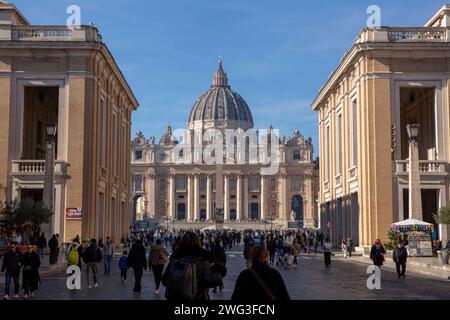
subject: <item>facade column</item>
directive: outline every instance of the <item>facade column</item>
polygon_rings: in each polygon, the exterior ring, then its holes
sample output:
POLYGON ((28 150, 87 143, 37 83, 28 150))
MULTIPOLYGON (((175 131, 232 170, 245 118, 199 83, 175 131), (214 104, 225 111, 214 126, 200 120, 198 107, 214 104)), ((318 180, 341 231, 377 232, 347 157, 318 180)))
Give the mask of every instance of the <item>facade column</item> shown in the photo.
POLYGON ((278 219, 283 221, 287 221, 290 214, 288 212, 286 204, 287 204, 287 173, 283 172, 284 173, 280 173, 278 179, 279 179, 279 183, 278 187, 279 187, 278 193, 279 203, 279 214, 278 219))
POLYGON ((171 219, 175 219, 176 218, 175 205, 175 174, 170 174, 169 179, 169 216, 171 219))
POLYGON ((230 217, 229 206, 229 175, 225 174, 224 177, 224 221, 229 221, 230 217))
POLYGON ((199 221, 200 219, 200 215, 199 210, 200 212, 199 197, 199 174, 195 174, 194 177, 194 204, 193 209, 194 207, 194 213, 193 218, 194 216, 194 221, 199 221))
POLYGON ((151 173, 153 174, 148 174, 145 176, 146 182, 145 190, 146 196, 146 211, 150 218, 156 218, 156 204, 155 200, 156 196, 156 183, 155 174, 151 173))
POLYGON ((238 221, 242 220, 242 195, 243 191, 241 186, 242 184, 242 174, 238 173, 240 174, 237 174, 236 183, 237 181, 236 193, 237 191, 236 200, 236 220, 238 221))
POLYGON ((248 187, 249 179, 248 175, 244 175, 243 184, 243 217, 244 219, 248 219, 249 217, 248 208, 249 210, 249 192, 248 194, 249 189, 248 187))
POLYGON ((194 188, 193 176, 191 175, 187 175, 187 198, 186 202, 187 206, 187 214, 186 219, 188 221, 193 221, 194 217, 194 212, 193 201, 192 201, 194 194, 193 186, 194 188))
POLYGON ((207 187, 206 202, 206 219, 209 221, 213 220, 212 219, 212 191, 211 174, 208 174, 207 177, 207 184, 206 189, 207 187))
POLYGON ((264 175, 261 175, 260 178, 261 189, 260 204, 260 208, 261 212, 260 216, 260 220, 263 221, 267 212, 266 197, 266 180, 264 175))

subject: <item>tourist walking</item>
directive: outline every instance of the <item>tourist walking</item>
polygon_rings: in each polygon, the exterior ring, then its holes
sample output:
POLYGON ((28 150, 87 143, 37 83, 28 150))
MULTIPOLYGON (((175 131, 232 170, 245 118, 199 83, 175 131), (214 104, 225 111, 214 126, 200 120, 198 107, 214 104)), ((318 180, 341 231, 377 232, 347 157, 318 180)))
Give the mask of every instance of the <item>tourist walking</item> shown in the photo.
POLYGON ((149 257, 149 270, 153 271, 155 286, 155 293, 158 294, 160 293, 160 285, 163 271, 164 267, 168 260, 169 255, 168 251, 164 248, 160 239, 157 239, 155 244, 151 246, 149 257))
POLYGON ((122 255, 119 260, 119 263, 118 263, 121 274, 120 273, 122 283, 126 283, 128 267, 127 266, 128 253, 127 251, 123 251, 122 255))
POLYGON ((294 257, 293 263, 297 268, 298 266, 298 257, 300 254, 300 244, 299 244, 297 239, 294 239, 293 242, 291 252, 292 250, 293 259, 294 257))
MULTIPOLYGON (((225 249, 221 246, 219 238, 216 238, 210 250, 213 255, 213 260, 215 265, 219 265, 226 269, 226 263, 227 259, 226 258, 225 249)), ((223 289, 223 278, 227 274, 222 274, 221 282, 218 287, 219 287, 220 293, 223 289)), ((214 286, 213 293, 214 293, 218 290, 214 286)))
POLYGON ((385 257, 384 256, 386 252, 385 249, 381 243, 380 239, 376 239, 375 243, 374 244, 371 249, 370 256, 370 258, 373 262, 373 264, 381 268, 382 265, 385 260, 385 257))
POLYGON ((344 258, 347 258, 348 253, 348 249, 347 240, 344 238, 341 243, 341 248, 343 255, 344 258))
POLYGON ((146 270, 147 268, 146 251, 144 246, 142 240, 137 240, 132 246, 129 253, 127 261, 127 267, 132 268, 134 273, 135 281, 133 291, 135 294, 139 294, 142 288, 141 281, 144 269, 146 270))
POLYGON ((43 261, 45 254, 45 250, 47 247, 47 242, 44 231, 42 232, 38 239, 37 244, 37 252, 41 261, 43 261))
POLYGON ((324 260, 326 268, 330 267, 331 263, 332 244, 328 238, 326 238, 322 246, 322 249, 324 253, 324 260))
POLYGON ((253 241, 252 242, 251 240, 247 242, 244 248, 244 250, 243 255, 246 262, 246 267, 249 268, 251 267, 252 255, 252 251, 254 246, 253 241))
POLYGON ((291 300, 282 277, 278 271, 268 266, 269 254, 266 248, 262 246, 258 246, 253 249, 252 256, 252 263, 250 268, 241 272, 236 281, 235 287, 230 301, 236 302, 249 301, 286 301, 291 300))
POLYGON ((7 253, 4 255, 1 270, 1 272, 5 272, 5 292, 4 299, 7 300, 9 299, 10 290, 10 286, 11 280, 13 280, 14 286, 14 298, 19 298, 19 292, 20 286, 19 281, 20 275, 20 271, 23 262, 23 258, 22 254, 18 251, 15 243, 12 243, 7 253))
POLYGON ((400 241, 394 249, 393 252, 393 259, 396 265, 396 269, 398 277, 398 278, 405 277, 406 268, 406 264, 408 255, 407 250, 403 244, 404 243, 400 241))
POLYGON ((52 265, 56 264, 58 259, 59 254, 58 249, 59 251, 59 242, 57 237, 56 234, 53 234, 52 238, 49 240, 48 245, 50 251, 49 260, 49 264, 52 265))
POLYGON ((104 246, 104 274, 106 275, 110 275, 111 269, 111 264, 114 254, 114 250, 115 250, 113 241, 112 241, 110 237, 107 237, 106 242, 104 246))
POLYGON ((213 255, 208 250, 201 248, 199 236, 193 232, 186 232, 183 236, 178 247, 173 253, 170 258, 169 263, 162 276, 162 282, 166 289, 165 297, 169 300, 174 301, 183 301, 188 300, 193 301, 204 301, 209 300, 208 289, 213 288, 219 285, 221 281, 220 266, 216 267, 212 265, 214 261, 213 255), (192 279, 198 279, 194 283, 192 279))
POLYGON ((38 288, 39 276, 39 268, 41 264, 40 259, 36 251, 31 244, 27 246, 27 252, 23 256, 23 269, 22 267, 23 284, 22 288, 24 289, 24 299, 35 296, 35 292, 38 288))
POLYGON ((86 276, 89 289, 93 287, 92 286, 90 280, 90 274, 92 273, 93 277, 94 287, 98 287, 98 269, 97 265, 102 259, 102 253, 97 244, 96 239, 91 239, 90 244, 84 251, 83 256, 83 260, 86 264, 86 276))
POLYGON ((275 261, 276 249, 276 242, 274 237, 272 236, 270 236, 270 238, 268 242, 267 243, 267 247, 269 254, 270 258, 269 259, 269 265, 274 265, 275 261))

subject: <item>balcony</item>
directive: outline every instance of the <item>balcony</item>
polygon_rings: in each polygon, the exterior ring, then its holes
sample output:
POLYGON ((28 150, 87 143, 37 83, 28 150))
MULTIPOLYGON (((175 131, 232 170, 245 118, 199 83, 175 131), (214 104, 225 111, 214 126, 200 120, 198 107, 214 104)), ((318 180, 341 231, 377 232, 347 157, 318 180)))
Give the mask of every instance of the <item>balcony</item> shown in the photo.
MULTIPOLYGON (((45 172, 45 160, 12 160, 12 176, 43 176, 45 172)), ((57 160, 55 163, 55 172, 54 170, 55 175, 67 175, 67 169, 68 165, 65 161, 57 160)))
POLYGON ((374 42, 392 42, 396 43, 401 42, 450 42, 450 30, 444 27, 382 27, 376 29, 368 28, 363 30, 359 35, 356 40, 357 43, 374 42))
POLYGON ((65 26, 12 26, 11 33, 5 33, 1 36, 0 40, 27 41, 78 41, 101 42, 101 37, 95 27, 87 26, 82 26, 78 29, 71 30, 65 26))
MULTIPOLYGON (((447 176, 447 162, 443 161, 433 160, 420 160, 419 163, 419 171, 421 175, 442 175, 447 176)), ((409 160, 395 160, 396 174, 399 175, 408 175, 409 171, 409 160)))

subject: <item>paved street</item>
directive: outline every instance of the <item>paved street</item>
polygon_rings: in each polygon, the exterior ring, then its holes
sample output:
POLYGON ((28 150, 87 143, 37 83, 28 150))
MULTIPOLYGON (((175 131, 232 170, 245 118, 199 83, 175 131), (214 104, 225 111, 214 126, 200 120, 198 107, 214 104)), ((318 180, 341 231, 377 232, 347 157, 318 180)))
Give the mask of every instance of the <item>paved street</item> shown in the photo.
MULTIPOLYGON (((329 270, 325 268, 322 259, 322 255, 301 255, 299 269, 285 270, 281 267, 276 267, 282 274, 292 299, 308 300, 315 299, 450 299, 450 281, 443 280, 415 274, 407 273, 406 279, 398 279, 395 272, 388 268, 383 268, 382 275, 381 290, 368 290, 366 286, 367 276, 366 272, 367 264, 345 260, 339 257, 333 257, 332 266, 329 270)), ((163 291, 158 296, 154 292, 153 274, 148 271, 144 273, 142 293, 137 296, 132 293, 133 281, 132 271, 130 269, 128 283, 124 284, 120 282, 119 272, 116 261, 113 261, 113 273, 110 277, 100 275, 98 288, 88 289, 85 281, 84 272, 82 276, 82 290, 69 291, 66 287, 66 275, 63 271, 43 277, 43 283, 36 299, 56 300, 77 299, 87 299, 91 300, 104 299, 124 300, 133 299, 164 299, 163 291)), ((211 299, 230 299, 238 273, 245 268, 241 251, 233 250, 227 253, 228 259, 228 274, 225 280, 225 288, 223 292, 215 294, 211 293, 211 299)), ((103 265, 98 269, 103 272, 103 265)))

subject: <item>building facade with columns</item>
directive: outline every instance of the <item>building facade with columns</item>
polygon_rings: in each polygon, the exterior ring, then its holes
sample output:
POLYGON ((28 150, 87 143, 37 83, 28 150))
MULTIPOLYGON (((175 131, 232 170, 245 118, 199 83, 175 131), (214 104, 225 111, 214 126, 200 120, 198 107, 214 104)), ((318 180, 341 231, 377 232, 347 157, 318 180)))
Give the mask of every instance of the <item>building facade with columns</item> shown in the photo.
POLYGON ((32 26, 14 5, 0 0, 0 125, 3 131, 0 137, 0 201, 29 198, 39 201, 43 199, 46 140, 46 124, 57 125, 55 168, 54 213, 51 223, 44 228, 48 237, 57 232, 64 241, 69 241, 77 234, 84 239, 110 236, 117 242, 128 233, 129 223, 130 183, 129 178, 131 114, 139 106, 133 93, 96 28, 91 26, 84 26, 74 29, 63 26, 32 26))
MULTIPOLYGON (((449 162, 450 158, 450 28, 450 6, 446 5, 422 27, 394 27, 366 28, 358 36, 354 44, 320 90, 312 105, 319 117, 320 187, 319 199, 321 222, 336 243, 345 236, 352 237, 356 243, 362 246, 370 246, 378 237, 385 242, 390 224, 410 218, 408 205, 420 206, 412 212, 420 212, 413 217, 434 224, 433 216, 440 208, 449 204, 450 194, 449 162), (418 159, 413 169, 417 174, 411 189, 409 185, 409 142, 406 126, 414 123, 420 125, 417 141, 418 159), (410 188, 415 200, 421 199, 421 207, 418 201, 409 201, 410 188)), ((442 240, 448 238, 447 226, 435 226, 442 240)))
MULTIPOLYGON (((148 139, 139 131, 132 141, 131 166, 134 219, 152 218, 174 223, 178 226, 201 226, 215 220, 215 208, 223 207, 224 222, 236 228, 261 227, 269 222, 281 226, 287 226, 288 221, 298 221, 301 225, 313 227, 317 224, 317 205, 316 205, 318 170, 313 157, 314 152, 311 138, 305 139, 297 130, 289 137, 272 135, 277 141, 276 153, 280 155, 276 171, 269 174, 261 174, 262 163, 238 162, 238 151, 220 167, 200 161, 177 162, 174 157, 180 154, 178 147, 182 140, 193 151, 196 138, 194 132, 200 132, 203 138, 210 129, 216 129, 222 133, 225 141, 228 130, 242 130, 248 132, 254 127, 251 111, 244 99, 229 86, 227 76, 220 61, 212 84, 209 90, 198 98, 191 110, 187 127, 181 134, 172 131, 170 125, 157 142, 152 135, 148 139), (219 196, 216 192, 216 184, 222 182, 222 188, 218 188, 220 195, 220 206, 218 202, 219 196)), ((270 126, 262 140, 270 136, 275 130, 270 126)), ((248 161, 249 146, 248 141, 245 150, 248 161)), ((191 160, 198 156, 194 151, 191 160)))

